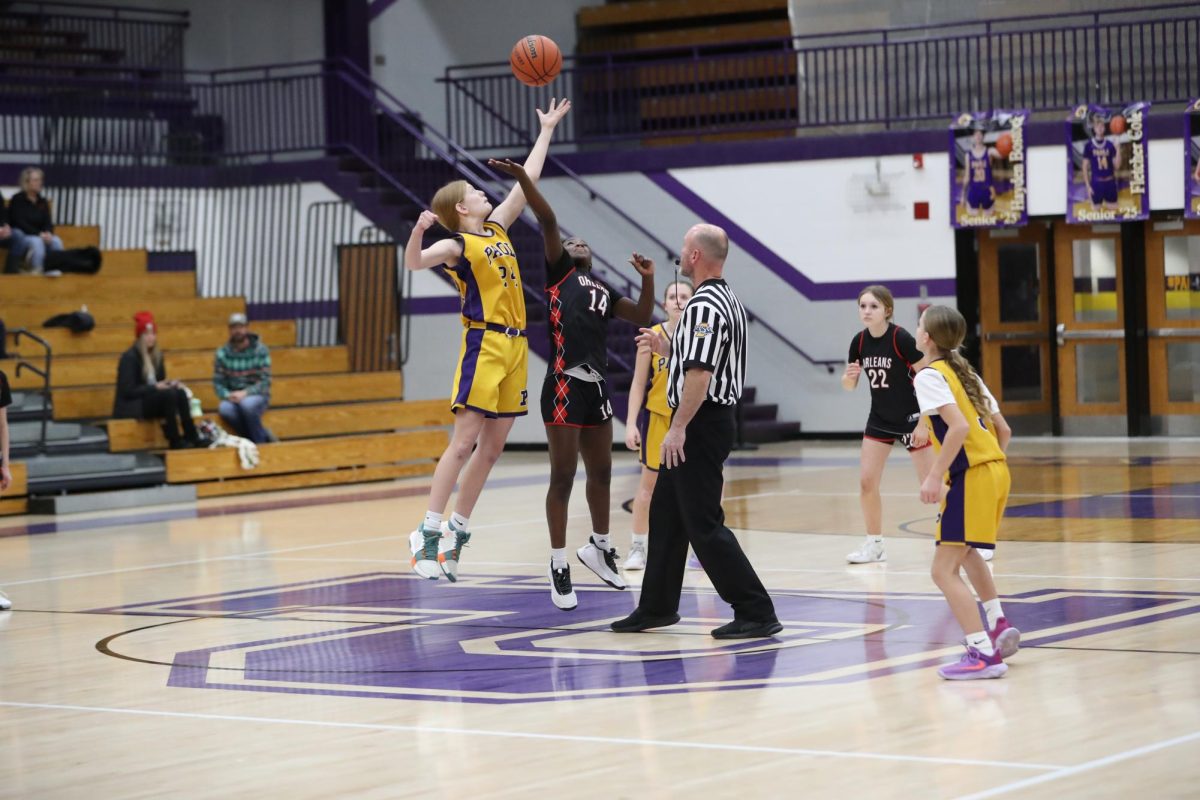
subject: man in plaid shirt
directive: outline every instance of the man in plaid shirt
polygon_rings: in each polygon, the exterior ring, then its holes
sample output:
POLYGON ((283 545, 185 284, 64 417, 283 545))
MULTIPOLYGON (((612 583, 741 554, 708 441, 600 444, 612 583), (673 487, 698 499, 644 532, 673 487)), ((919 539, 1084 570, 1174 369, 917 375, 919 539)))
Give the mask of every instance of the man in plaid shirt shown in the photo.
POLYGON ((220 401, 219 414, 238 435, 260 444, 271 440, 270 433, 262 426, 262 416, 269 404, 271 362, 269 350, 259 339, 257 335, 249 332, 245 314, 238 312, 229 317, 230 340, 215 352, 213 386, 220 401))

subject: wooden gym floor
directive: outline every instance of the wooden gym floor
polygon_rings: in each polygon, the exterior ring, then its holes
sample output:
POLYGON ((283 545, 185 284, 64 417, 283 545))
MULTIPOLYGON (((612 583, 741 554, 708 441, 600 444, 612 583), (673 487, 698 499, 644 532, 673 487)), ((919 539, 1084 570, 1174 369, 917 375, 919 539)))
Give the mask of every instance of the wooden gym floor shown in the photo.
MULTIPOLYGON (((843 560, 862 535, 857 498, 857 443, 791 443, 735 454, 727 473, 727 515, 773 595, 786 628, 775 640, 718 644, 706 631, 730 615, 701 573, 690 572, 679 625, 661 632, 619 636, 605 626, 631 609, 637 592, 609 590, 575 561, 579 609, 560 613, 547 596, 543 453, 507 454, 481 499, 458 584, 423 581, 408 571, 407 534, 422 515, 428 479, 207 501, 192 506, 48 520, 23 517, 0 520, 0 581, 15 609, 0 615, 0 797, 604 797, 1188 797, 1200 780, 1200 441, 1017 441, 1013 447, 1014 493, 993 566, 1008 614, 1025 636, 1003 680, 957 683, 940 681, 933 667, 958 656, 960 634, 928 576, 933 512, 917 500, 908 458, 896 452, 883 479, 888 563, 853 567, 843 560)), ((637 481, 632 455, 619 454, 613 471, 614 529, 620 552, 627 550, 629 515, 619 509, 637 481)), ((571 547, 582 545, 589 527, 580 482, 572 509, 571 547)))

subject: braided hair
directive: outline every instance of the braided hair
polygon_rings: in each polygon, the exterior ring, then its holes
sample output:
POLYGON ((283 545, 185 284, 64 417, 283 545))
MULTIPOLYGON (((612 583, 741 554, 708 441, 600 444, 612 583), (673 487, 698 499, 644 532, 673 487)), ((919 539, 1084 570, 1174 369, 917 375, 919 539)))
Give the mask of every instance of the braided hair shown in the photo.
POLYGON ((923 317, 924 330, 943 356, 959 380, 972 405, 980 417, 985 419, 990 416, 991 410, 977 375, 967 361, 958 351, 965 338, 966 330, 966 321, 956 309, 940 305, 927 308, 923 317))

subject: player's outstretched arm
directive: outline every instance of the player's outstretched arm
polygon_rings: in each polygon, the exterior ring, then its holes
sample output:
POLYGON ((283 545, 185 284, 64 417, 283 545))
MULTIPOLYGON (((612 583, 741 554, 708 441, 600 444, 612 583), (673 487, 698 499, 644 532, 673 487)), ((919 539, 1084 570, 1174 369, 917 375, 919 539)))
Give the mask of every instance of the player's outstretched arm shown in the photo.
MULTIPOLYGON (((571 101, 564 99, 560 102, 552 98, 547 111, 537 110, 541 128, 539 135, 524 164, 524 170, 535 183, 540 177, 553 133, 558 124, 571 108, 571 101)), ((507 228, 518 218, 526 205, 526 196, 519 183, 514 187, 506 198, 492 213, 491 219, 507 228)))
POLYGON ((454 239, 441 240, 427 248, 422 249, 423 234, 438 220, 432 211, 424 210, 420 216, 411 233, 405 248, 404 267, 410 270, 420 270, 443 264, 448 264, 462 255, 461 245, 454 239))
MULTIPOLYGON (((507 159, 489 159, 488 165, 517 179, 519 188, 536 216, 542 231, 547 262, 553 265, 558 261, 562 253, 561 235, 557 223, 555 212, 540 191, 524 166, 507 159)), ((493 213, 493 219, 497 214, 493 213)))
POLYGON ((620 318, 641 326, 650 324, 655 302, 654 273, 654 261, 637 253, 633 253, 629 262, 641 276, 641 287, 639 297, 636 303, 628 298, 622 298, 618 301, 614 310, 614 315, 620 318))

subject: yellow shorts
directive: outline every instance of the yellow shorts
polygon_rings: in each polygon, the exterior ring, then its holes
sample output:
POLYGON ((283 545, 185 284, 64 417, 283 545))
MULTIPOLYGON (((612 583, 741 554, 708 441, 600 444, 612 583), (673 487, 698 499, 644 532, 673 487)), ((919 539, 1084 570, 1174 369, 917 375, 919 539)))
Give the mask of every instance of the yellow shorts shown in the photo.
POLYGON ((951 478, 948 492, 942 504, 936 530, 937 544, 967 545, 984 549, 995 549, 999 524, 1003 516, 1012 481, 1005 461, 992 461, 971 467, 964 472, 951 478))
POLYGON ((653 471, 658 471, 661 464, 661 449, 664 438, 669 428, 670 418, 664 415, 648 411, 643 411, 639 423, 639 432, 641 439, 640 463, 653 471))
POLYGON ((465 328, 452 395, 452 412, 464 408, 478 412, 490 418, 522 416, 528 412, 528 340, 523 337, 510 337, 497 331, 465 328))

